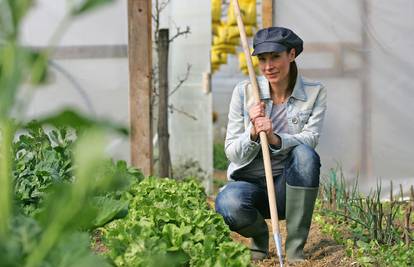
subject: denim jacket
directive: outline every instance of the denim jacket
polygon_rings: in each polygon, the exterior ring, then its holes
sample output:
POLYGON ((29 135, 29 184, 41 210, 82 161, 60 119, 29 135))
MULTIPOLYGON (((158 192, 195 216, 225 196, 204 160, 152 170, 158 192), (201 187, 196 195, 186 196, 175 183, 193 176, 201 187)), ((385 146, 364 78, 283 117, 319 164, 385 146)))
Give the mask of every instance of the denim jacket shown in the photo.
MULTIPOLYGON (((280 153, 285 153, 297 145, 301 144, 305 144, 315 148, 318 142, 324 119, 327 106, 327 95, 326 90, 321 83, 310 81, 302 77, 298 74, 293 92, 287 101, 287 109, 288 133, 275 133, 281 138, 281 146, 276 149, 269 146, 271 156, 280 153)), ((260 143, 250 140, 250 136, 251 124, 248 111, 255 102, 252 87, 249 81, 247 80, 239 83, 235 88, 232 95, 229 109, 227 130, 225 142, 225 152, 230 162, 227 172, 229 179, 233 172, 249 164, 257 155, 261 151, 261 147, 260 143)), ((257 80, 260 90, 260 98, 266 105, 265 111, 267 117, 270 117, 272 102, 270 92, 269 83, 264 76, 259 76, 257 80)))

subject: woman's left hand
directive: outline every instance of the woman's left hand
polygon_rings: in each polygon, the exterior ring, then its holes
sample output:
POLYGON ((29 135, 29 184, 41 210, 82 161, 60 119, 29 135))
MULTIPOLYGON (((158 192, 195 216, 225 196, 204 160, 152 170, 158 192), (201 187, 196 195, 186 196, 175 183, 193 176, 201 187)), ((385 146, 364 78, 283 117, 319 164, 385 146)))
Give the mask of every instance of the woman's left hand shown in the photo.
POLYGON ((256 117, 254 121, 255 132, 258 133, 262 132, 263 131, 268 135, 273 133, 272 122, 268 117, 256 117))
POLYGON ((279 145, 280 144, 280 140, 273 132, 272 121, 267 117, 257 117, 254 122, 254 126, 255 130, 256 133, 265 132, 268 140, 269 144, 275 145, 279 145))

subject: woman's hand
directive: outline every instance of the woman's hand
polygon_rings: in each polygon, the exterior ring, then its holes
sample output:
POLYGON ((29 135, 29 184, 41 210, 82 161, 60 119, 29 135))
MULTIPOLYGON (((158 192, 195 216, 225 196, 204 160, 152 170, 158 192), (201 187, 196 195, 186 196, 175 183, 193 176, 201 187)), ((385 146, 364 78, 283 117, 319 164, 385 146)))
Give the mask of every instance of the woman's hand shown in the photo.
POLYGON ((266 116, 265 115, 265 103, 263 102, 259 102, 261 103, 254 104, 249 110, 249 116, 251 123, 252 121, 253 126, 250 133, 251 140, 257 141, 259 132, 256 132, 255 127, 255 122, 257 118, 266 116))
POLYGON ((255 133, 265 132, 269 139, 269 137, 274 134, 273 133, 272 121, 267 117, 257 117, 254 122, 254 125, 255 133))
POLYGON ((263 102, 259 102, 261 103, 255 104, 251 107, 249 111, 249 116, 250 120, 254 125, 256 118, 260 117, 264 117, 265 115, 265 103, 263 102))
POLYGON ((267 137, 268 143, 272 145, 280 145, 280 138, 276 135, 274 133, 271 119, 267 117, 257 117, 254 122, 253 125, 251 134, 252 136, 252 140, 256 140, 260 132, 265 132, 267 137))
POLYGON ((251 129, 250 136, 251 134, 251 140, 257 141, 256 140, 258 139, 260 131, 261 132, 265 132, 267 136, 268 143, 274 145, 279 145, 281 141, 279 137, 273 133, 273 128, 271 119, 265 116, 265 105, 264 101, 254 105, 250 108, 249 112, 249 116, 253 126, 251 129))

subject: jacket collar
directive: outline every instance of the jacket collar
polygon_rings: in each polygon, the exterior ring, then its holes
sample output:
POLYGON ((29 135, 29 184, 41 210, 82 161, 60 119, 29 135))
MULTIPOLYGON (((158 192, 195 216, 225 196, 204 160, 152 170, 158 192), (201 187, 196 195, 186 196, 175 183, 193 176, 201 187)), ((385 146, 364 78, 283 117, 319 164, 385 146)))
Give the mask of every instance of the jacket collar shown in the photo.
MULTIPOLYGON (((304 87, 301 75, 298 74, 296 80, 295 84, 291 97, 295 98, 302 101, 306 101, 307 100, 307 96, 304 90, 304 87)), ((260 98, 264 100, 265 99, 269 99, 271 98, 270 93, 270 88, 268 80, 263 76, 260 76, 256 78, 260 89, 260 98)))

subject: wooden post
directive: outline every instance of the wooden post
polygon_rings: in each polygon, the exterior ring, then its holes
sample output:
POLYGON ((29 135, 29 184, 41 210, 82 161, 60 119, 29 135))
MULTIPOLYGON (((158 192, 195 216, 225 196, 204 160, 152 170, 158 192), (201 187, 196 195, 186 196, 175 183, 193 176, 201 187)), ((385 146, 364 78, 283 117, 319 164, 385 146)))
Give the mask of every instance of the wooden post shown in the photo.
POLYGON ((262 0, 262 22, 263 28, 265 28, 273 26, 273 0, 262 0))
POLYGON ((130 124, 130 132, 131 164, 141 169, 145 175, 150 175, 153 173, 152 168, 152 122, 151 109, 152 65, 152 40, 151 36, 152 32, 151 22, 151 0, 128 0, 128 48, 130 93, 129 94, 130 124))
POLYGON ((168 82, 168 65, 169 43, 169 29, 160 29, 159 31, 158 48, 158 53, 159 96, 158 128, 158 134, 159 140, 158 144, 159 148, 159 177, 168 177, 171 175, 170 170, 170 158, 169 143, 168 120, 168 99, 169 95, 168 82))

